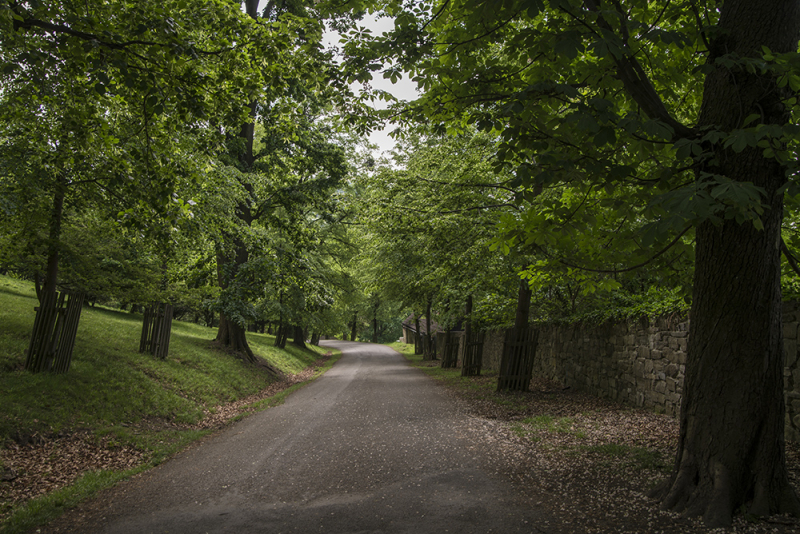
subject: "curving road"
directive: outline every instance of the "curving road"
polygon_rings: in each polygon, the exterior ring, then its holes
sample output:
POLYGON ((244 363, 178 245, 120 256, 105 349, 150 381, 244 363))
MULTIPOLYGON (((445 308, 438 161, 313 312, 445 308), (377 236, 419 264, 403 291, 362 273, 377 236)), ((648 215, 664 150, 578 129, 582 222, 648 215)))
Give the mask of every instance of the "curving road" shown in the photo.
POLYGON ((545 532, 541 525, 542 513, 516 495, 509 483, 483 460, 482 446, 468 428, 468 419, 433 381, 418 370, 408 366, 399 354, 380 345, 335 341, 321 343, 342 350, 344 356, 324 376, 289 396, 284 404, 249 417, 147 473, 117 486, 94 502, 71 513, 68 523, 81 532, 124 533, 384 533, 488 533, 545 532))

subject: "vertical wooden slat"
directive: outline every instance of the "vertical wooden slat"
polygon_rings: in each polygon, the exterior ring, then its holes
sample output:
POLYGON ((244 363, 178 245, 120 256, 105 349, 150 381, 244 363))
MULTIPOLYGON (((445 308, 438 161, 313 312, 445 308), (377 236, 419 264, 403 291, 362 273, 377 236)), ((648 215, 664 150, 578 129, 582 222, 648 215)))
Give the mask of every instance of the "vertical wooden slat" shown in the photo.
POLYGON ((173 307, 170 303, 165 305, 164 320, 164 327, 162 330, 161 350, 160 359, 166 359, 168 355, 171 333, 171 328, 173 317, 173 307))
POLYGON ((458 359, 458 347, 459 349, 458 339, 449 329, 445 334, 442 360, 441 367, 444 368, 453 368, 457 367, 458 359))
POLYGON ((498 382, 498 391, 505 390, 528 391, 532 374, 533 365, 538 339, 538 330, 526 328, 521 329, 513 328, 506 332, 498 382))
POLYGON ((464 355, 462 365, 462 376, 480 376, 482 365, 482 353, 485 336, 484 332, 470 334, 471 339, 465 339, 464 355))
POLYGON ((56 364, 54 367, 54 372, 61 373, 66 373, 70 369, 72 356, 77 335, 77 331, 85 295, 84 293, 75 293, 69 295, 69 299, 64 316, 64 322, 59 341, 58 349, 56 353, 56 364))

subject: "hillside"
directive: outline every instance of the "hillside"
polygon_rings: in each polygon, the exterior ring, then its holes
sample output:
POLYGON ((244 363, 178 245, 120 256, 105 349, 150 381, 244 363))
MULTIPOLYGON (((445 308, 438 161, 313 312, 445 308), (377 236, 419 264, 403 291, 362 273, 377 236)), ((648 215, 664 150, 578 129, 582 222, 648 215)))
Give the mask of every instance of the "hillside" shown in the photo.
POLYGON ((245 364, 236 356, 217 349, 211 341, 217 330, 189 323, 174 321, 168 358, 164 362, 138 352, 142 315, 101 308, 83 308, 70 372, 64 375, 32 374, 24 371, 25 354, 37 303, 33 286, 27 282, 0 275, 0 473, 0 518, 8 532, 29 527, 57 513, 59 509, 122 477, 159 462, 192 441, 244 412, 265 407, 283 398, 278 393, 315 375, 326 351, 318 346, 307 349, 287 345, 286 351, 274 348, 272 335, 248 334, 253 352, 287 375, 277 380, 264 367, 245 364), (52 496, 36 509, 19 505, 29 499, 50 492, 52 496), (104 472, 79 478, 83 472, 101 468, 104 472))

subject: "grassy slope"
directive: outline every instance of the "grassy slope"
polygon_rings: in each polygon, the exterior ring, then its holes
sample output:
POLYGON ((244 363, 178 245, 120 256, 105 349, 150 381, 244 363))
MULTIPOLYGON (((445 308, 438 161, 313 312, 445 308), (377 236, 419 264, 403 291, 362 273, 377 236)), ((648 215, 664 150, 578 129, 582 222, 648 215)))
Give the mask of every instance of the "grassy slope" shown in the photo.
MULTIPOLYGON (((7 439, 36 432, 44 435, 74 429, 90 429, 98 435, 114 434, 119 442, 131 444, 146 451, 150 464, 156 463, 206 432, 178 428, 135 432, 128 430, 138 422, 152 419, 191 424, 199 421, 206 410, 260 391, 274 380, 263 368, 246 365, 237 358, 212 347, 211 342, 217 330, 187 323, 174 322, 167 361, 159 361, 137 351, 141 329, 141 315, 99 308, 83 310, 70 371, 65 375, 31 374, 22 370, 37 303, 32 284, 0 275, 0 446, 7 439)), ((272 335, 247 334, 254 352, 285 372, 295 374, 311 364, 326 350, 318 347, 307 349, 289 346, 284 350, 274 348, 272 335)))

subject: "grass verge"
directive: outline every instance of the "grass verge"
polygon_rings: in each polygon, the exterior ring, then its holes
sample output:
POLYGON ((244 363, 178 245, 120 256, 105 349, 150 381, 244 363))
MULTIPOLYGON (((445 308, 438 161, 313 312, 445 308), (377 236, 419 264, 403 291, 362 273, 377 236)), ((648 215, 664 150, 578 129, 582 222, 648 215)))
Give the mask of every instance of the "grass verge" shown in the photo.
MULTIPOLYGON (((60 375, 27 373, 23 368, 37 300, 31 283, 0 275, 0 457, 0 476, 10 473, 14 481, 0 481, 0 533, 24 532, 51 520, 66 509, 103 488, 163 461, 211 430, 199 428, 199 422, 234 404, 240 411, 251 412, 279 404, 292 391, 303 385, 299 383, 241 407, 242 401, 281 384, 263 367, 249 365, 213 345, 216 330, 180 321, 173 322, 168 359, 162 361, 137 352, 143 316, 104 308, 83 308, 70 372, 60 375), (73 472, 66 476, 65 470, 77 471, 78 465, 65 465, 58 444, 79 434, 86 444, 112 456, 126 450, 136 451, 137 467, 73 472), (36 474, 27 473, 9 460, 13 452, 28 452, 49 446, 53 451, 41 461, 53 463, 36 474), (23 500, 12 489, 24 479, 26 485, 41 483, 47 494, 28 499, 38 491, 28 489, 23 500)), ((323 366, 309 369, 328 349, 310 346, 305 349, 289 344, 285 350, 275 349, 273 336, 248 333, 248 339, 254 352, 288 375, 298 375, 304 380, 316 379, 338 359, 336 355, 323 366)))

